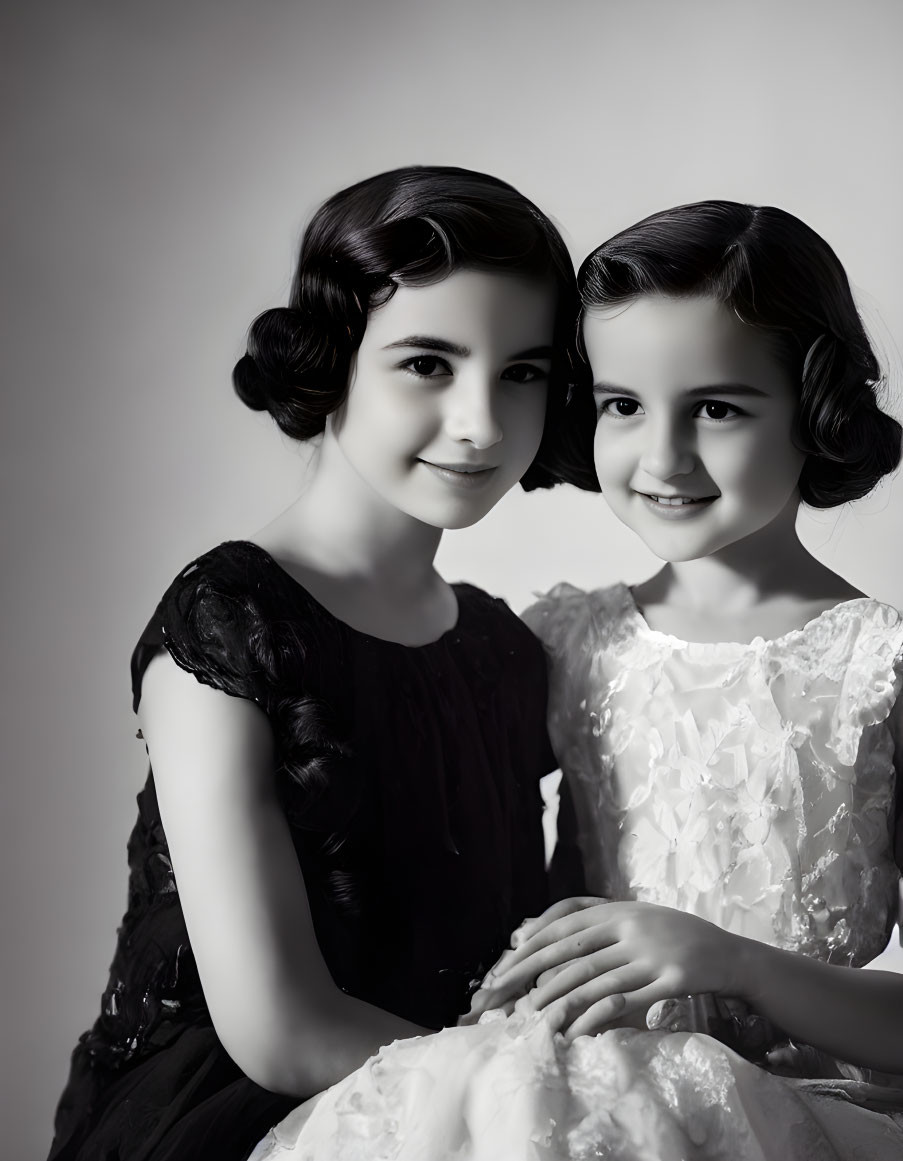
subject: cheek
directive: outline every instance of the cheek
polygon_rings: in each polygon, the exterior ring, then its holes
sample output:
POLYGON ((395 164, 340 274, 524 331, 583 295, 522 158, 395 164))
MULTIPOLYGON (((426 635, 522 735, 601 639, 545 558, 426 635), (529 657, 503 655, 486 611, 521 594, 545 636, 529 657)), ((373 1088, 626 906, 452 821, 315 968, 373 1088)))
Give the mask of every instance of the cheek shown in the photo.
POLYGON ((797 485, 806 456, 792 445, 787 429, 783 427, 761 431, 748 447, 735 449, 736 454, 730 455, 727 448, 721 449, 721 474, 726 478, 732 478, 736 486, 747 492, 753 501, 759 496, 764 503, 772 496, 786 496, 797 485))
POLYGON ((425 437, 435 425, 434 409, 427 398, 390 390, 386 391, 371 391, 367 395, 361 394, 348 411, 345 421, 346 437, 358 443, 365 441, 390 448, 425 437))
POLYGON ((605 420, 600 420, 597 424, 593 447, 593 456, 597 476, 601 484, 625 483, 634 471, 636 456, 625 433, 619 434, 611 431, 605 424, 605 420))

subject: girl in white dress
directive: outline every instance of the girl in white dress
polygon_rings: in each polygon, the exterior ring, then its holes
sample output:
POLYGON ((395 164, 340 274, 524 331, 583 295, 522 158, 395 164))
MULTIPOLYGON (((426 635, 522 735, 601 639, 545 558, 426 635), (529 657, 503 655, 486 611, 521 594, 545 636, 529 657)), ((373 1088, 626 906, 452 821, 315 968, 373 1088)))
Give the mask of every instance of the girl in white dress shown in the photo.
POLYGON ((573 442, 561 456, 561 478, 600 488, 612 509, 666 563, 645 583, 586 592, 562 584, 526 613, 551 655, 551 735, 563 772, 562 820, 575 817, 588 894, 567 900, 523 926, 476 996, 467 1026, 393 1044, 343 1082, 278 1125, 257 1155, 268 1158, 643 1159, 900 1159, 903 1149, 903 976, 857 969, 881 952, 896 918, 901 847, 895 792, 903 735, 898 697, 903 677, 903 620, 897 610, 867 597, 807 554, 794 529, 800 501, 825 509, 866 495, 900 460, 900 426, 878 407, 879 370, 838 259, 824 241, 799 220, 777 209, 709 201, 656 214, 605 243, 581 267, 582 334, 595 397, 575 396, 573 442))

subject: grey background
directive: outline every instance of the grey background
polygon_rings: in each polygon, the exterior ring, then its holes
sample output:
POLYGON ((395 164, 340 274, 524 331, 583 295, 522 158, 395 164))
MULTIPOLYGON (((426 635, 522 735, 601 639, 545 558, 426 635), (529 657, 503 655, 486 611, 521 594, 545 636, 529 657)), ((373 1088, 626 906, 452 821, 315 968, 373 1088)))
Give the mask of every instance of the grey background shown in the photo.
MULTIPOLYGON (((49 1143, 51 1114, 75 1039, 95 1015, 125 897, 125 844, 146 766, 129 705, 127 658, 166 583, 187 560, 223 538, 247 535, 294 495, 305 456, 232 397, 228 377, 250 318, 287 292, 295 241, 314 206, 334 190, 369 173, 412 162, 452 163, 487 170, 516 184, 561 222, 576 259, 615 230, 664 205, 715 196, 782 205, 826 235, 847 265, 876 338, 898 373, 903 334, 901 5, 893 0, 734 3, 729 0, 490 0, 291 3, 215 0, 57 3, 5 6, 3 244, 3 595, 4 624, 2 874, 3 1158, 42 1157, 49 1143)), ((532 592, 563 578, 588 585, 641 577, 654 563, 595 498, 563 489, 539 496, 514 493, 480 527, 448 536, 439 557, 447 576, 470 578, 523 607, 532 592)), ((900 479, 853 508, 804 520, 806 540, 823 559, 875 596, 903 605, 900 479)))

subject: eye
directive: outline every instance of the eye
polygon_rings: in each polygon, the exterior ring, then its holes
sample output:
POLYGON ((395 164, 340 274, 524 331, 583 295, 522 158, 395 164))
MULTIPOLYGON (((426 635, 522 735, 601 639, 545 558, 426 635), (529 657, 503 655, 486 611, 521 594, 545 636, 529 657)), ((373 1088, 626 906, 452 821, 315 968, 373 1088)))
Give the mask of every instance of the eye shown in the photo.
POLYGON ((447 362, 437 356, 429 355, 421 355, 406 360, 399 364, 399 367, 408 373, 420 378, 435 378, 452 374, 451 369, 447 362))
POLYGON ((599 400, 599 414, 619 418, 630 418, 642 413, 642 407, 637 399, 630 397, 611 397, 599 400))
POLYGON ((540 367, 525 363, 509 365, 502 373, 501 379, 521 383, 527 383, 547 380, 549 372, 540 367))
POLYGON ((745 413, 739 409, 720 400, 707 400, 699 404, 694 414, 697 417, 704 418, 716 422, 720 422, 732 419, 745 413))

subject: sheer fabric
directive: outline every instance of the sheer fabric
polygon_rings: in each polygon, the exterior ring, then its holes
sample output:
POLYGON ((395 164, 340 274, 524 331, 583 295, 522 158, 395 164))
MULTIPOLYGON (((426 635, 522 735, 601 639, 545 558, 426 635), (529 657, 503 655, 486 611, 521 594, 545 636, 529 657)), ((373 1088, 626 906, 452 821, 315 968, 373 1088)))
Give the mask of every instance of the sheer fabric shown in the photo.
POLYGON ((574 797, 589 893, 618 898, 634 898, 690 911, 736 933, 833 962, 860 966, 883 950, 896 917, 898 873, 893 850, 894 743, 887 720, 899 689, 903 625, 897 610, 865 598, 837 605, 802 628, 770 642, 691 644, 649 628, 624 584, 590 594, 562 585, 531 608, 526 619, 547 643, 553 658, 550 731, 574 797))

